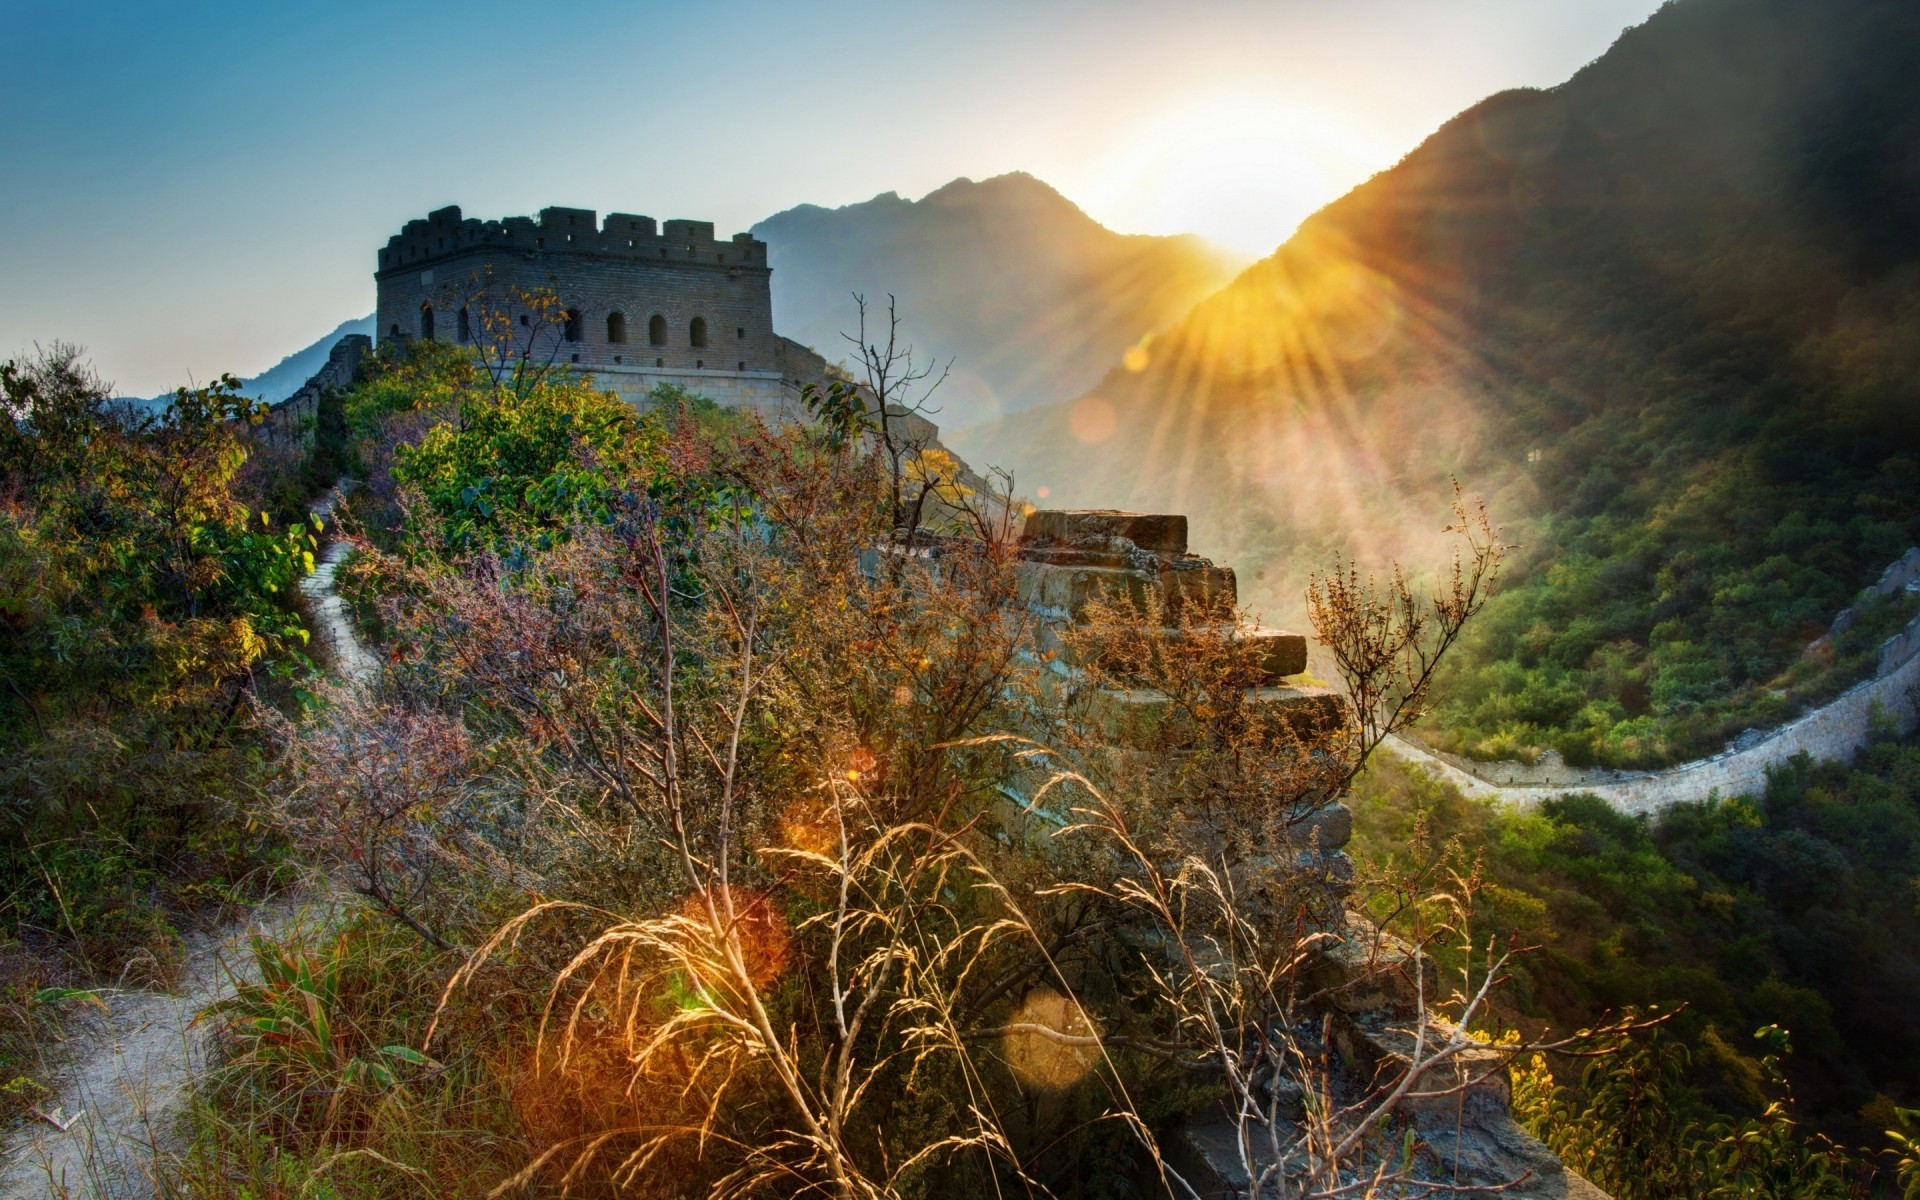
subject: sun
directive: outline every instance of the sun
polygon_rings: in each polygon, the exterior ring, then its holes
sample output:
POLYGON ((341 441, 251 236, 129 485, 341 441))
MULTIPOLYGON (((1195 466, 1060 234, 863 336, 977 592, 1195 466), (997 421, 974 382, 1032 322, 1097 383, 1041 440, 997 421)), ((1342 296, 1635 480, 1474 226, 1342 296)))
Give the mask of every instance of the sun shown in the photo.
POLYGON ((1162 107, 1131 137, 1106 170, 1107 209, 1121 227, 1159 233, 1194 232, 1235 250, 1264 255, 1286 239, 1303 219, 1386 164, 1369 141, 1331 117, 1307 111, 1297 99, 1275 90, 1236 87, 1178 97, 1162 107))

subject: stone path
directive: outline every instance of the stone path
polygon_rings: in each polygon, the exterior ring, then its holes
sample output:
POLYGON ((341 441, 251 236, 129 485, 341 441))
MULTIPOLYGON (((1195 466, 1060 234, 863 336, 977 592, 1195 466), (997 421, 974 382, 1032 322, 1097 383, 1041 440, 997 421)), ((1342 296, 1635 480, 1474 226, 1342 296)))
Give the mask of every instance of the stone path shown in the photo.
MULTIPOLYGON (((1652 813, 1675 804, 1705 799, 1710 795, 1756 794, 1764 788, 1766 771, 1804 753, 1817 760, 1845 759, 1867 740, 1876 709, 1897 722, 1903 734, 1916 725, 1914 689, 1920 686, 1920 655, 1915 655, 1878 677, 1855 686, 1831 702, 1771 731, 1752 745, 1659 771, 1622 773, 1597 781, 1589 773, 1564 783, 1494 783, 1444 757, 1400 739, 1390 739, 1383 748, 1422 767, 1472 797, 1531 807, 1544 799, 1573 792, 1592 793, 1625 813, 1652 813)), ((1500 764, 1486 764, 1480 768, 1498 773, 1500 764)))
MULTIPOLYGON (((319 638, 329 649, 334 664, 344 678, 354 682, 367 682, 376 672, 379 665, 357 636, 347 605, 336 591, 336 573, 352 549, 352 544, 342 539, 334 538, 328 541, 314 570, 299 585, 309 604, 319 638)), ((339 488, 334 488, 313 509, 314 515, 330 523, 331 515, 341 499, 339 488)))

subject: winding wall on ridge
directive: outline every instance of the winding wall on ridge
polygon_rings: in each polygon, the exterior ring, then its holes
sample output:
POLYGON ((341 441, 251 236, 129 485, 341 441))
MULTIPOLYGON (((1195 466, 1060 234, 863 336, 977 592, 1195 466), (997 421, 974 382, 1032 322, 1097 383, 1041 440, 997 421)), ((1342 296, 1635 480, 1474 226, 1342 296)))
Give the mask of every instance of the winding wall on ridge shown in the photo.
POLYGON ((1876 711, 1895 721, 1903 734, 1916 725, 1915 691, 1920 681, 1920 619, 1887 643, 1879 675, 1854 687, 1832 701, 1772 731, 1753 744, 1657 772, 1623 772, 1613 780, 1554 783, 1502 784, 1489 782, 1437 754, 1399 739, 1388 740, 1384 747, 1404 759, 1420 765, 1472 798, 1497 800, 1529 807, 1547 798, 1572 793, 1593 793, 1624 813, 1652 813, 1675 804, 1702 800, 1717 792, 1723 796, 1762 791, 1768 769, 1782 765, 1803 752, 1816 760, 1845 759, 1867 741, 1876 711))

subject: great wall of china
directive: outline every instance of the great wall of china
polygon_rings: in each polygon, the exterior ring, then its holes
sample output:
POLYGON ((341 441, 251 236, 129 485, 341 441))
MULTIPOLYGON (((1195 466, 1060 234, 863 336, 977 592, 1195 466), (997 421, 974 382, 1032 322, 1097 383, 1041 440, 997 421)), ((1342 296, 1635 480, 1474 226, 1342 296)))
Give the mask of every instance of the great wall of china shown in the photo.
MULTIPOLYGON (((1906 734, 1920 722, 1920 616, 1879 646, 1875 676, 1852 687, 1838 697, 1744 744, 1737 743, 1716 755, 1656 771, 1628 772, 1564 771, 1557 780, 1552 769, 1541 771, 1513 763, 1476 763, 1399 738, 1385 747, 1401 758, 1420 765, 1472 798, 1530 806, 1552 797, 1572 793, 1592 794, 1627 814, 1651 814, 1676 804, 1763 791, 1768 773, 1803 754, 1815 760, 1845 760, 1870 739, 1877 724, 1888 724, 1906 734)), ((1917 546, 1894 563, 1860 597, 1891 596, 1920 584, 1920 550, 1917 546)), ((1829 634, 1813 645, 1818 646, 1853 625, 1853 608, 1837 615, 1829 634)))

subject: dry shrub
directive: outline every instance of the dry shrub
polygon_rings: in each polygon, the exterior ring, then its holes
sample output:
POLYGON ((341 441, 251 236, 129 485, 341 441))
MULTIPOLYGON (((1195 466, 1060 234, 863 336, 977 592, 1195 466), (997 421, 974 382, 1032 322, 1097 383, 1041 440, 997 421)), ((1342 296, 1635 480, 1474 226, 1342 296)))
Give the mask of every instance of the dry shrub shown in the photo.
MULTIPOLYGON (((1382 604, 1356 579, 1325 592, 1323 629, 1367 718, 1347 729, 1335 710, 1275 707, 1248 699, 1260 670, 1234 612, 1099 608, 1072 650, 1085 667, 1077 688, 1044 685, 1005 527, 937 472, 888 470, 899 448, 762 428, 696 454, 717 482, 706 490, 626 498, 604 523, 576 523, 541 554, 366 554, 391 652, 373 691, 327 694, 311 747, 291 748, 290 828, 435 947, 477 944, 447 984, 432 1027, 406 1043, 439 1058, 470 1057, 511 1111, 520 1156, 494 1190, 623 1188, 644 1194, 899 1196, 1075 1193, 1095 1187, 1088 1166, 1180 1188, 1157 1148, 1168 1124, 1213 1101, 1242 1121, 1249 1153, 1306 1194, 1344 1194, 1392 1105, 1477 1042, 1422 1008, 1420 1037, 1442 1030, 1439 1052, 1406 1074, 1338 1097, 1307 1019, 1316 996, 1306 967, 1340 918, 1318 869, 1310 816, 1344 789, 1379 737, 1417 716, 1431 668, 1476 606, 1485 549, 1429 619, 1399 588, 1382 604), (1120 687, 1160 693, 1158 716, 1116 752, 1100 694, 1120 687), (541 1001, 510 1034, 487 1029, 502 990, 541 1001), (1001 789, 1019 768, 1036 782, 1016 820, 1001 789), (1272 1100, 1283 1094, 1318 1097, 1310 1120, 1272 1100), (524 897, 537 902, 495 929, 490 916, 524 897), (1035 837, 1021 819, 1059 826, 1035 837)), ((1450 1012, 1460 1026, 1484 1010, 1484 993, 1467 987, 1450 1012)))

